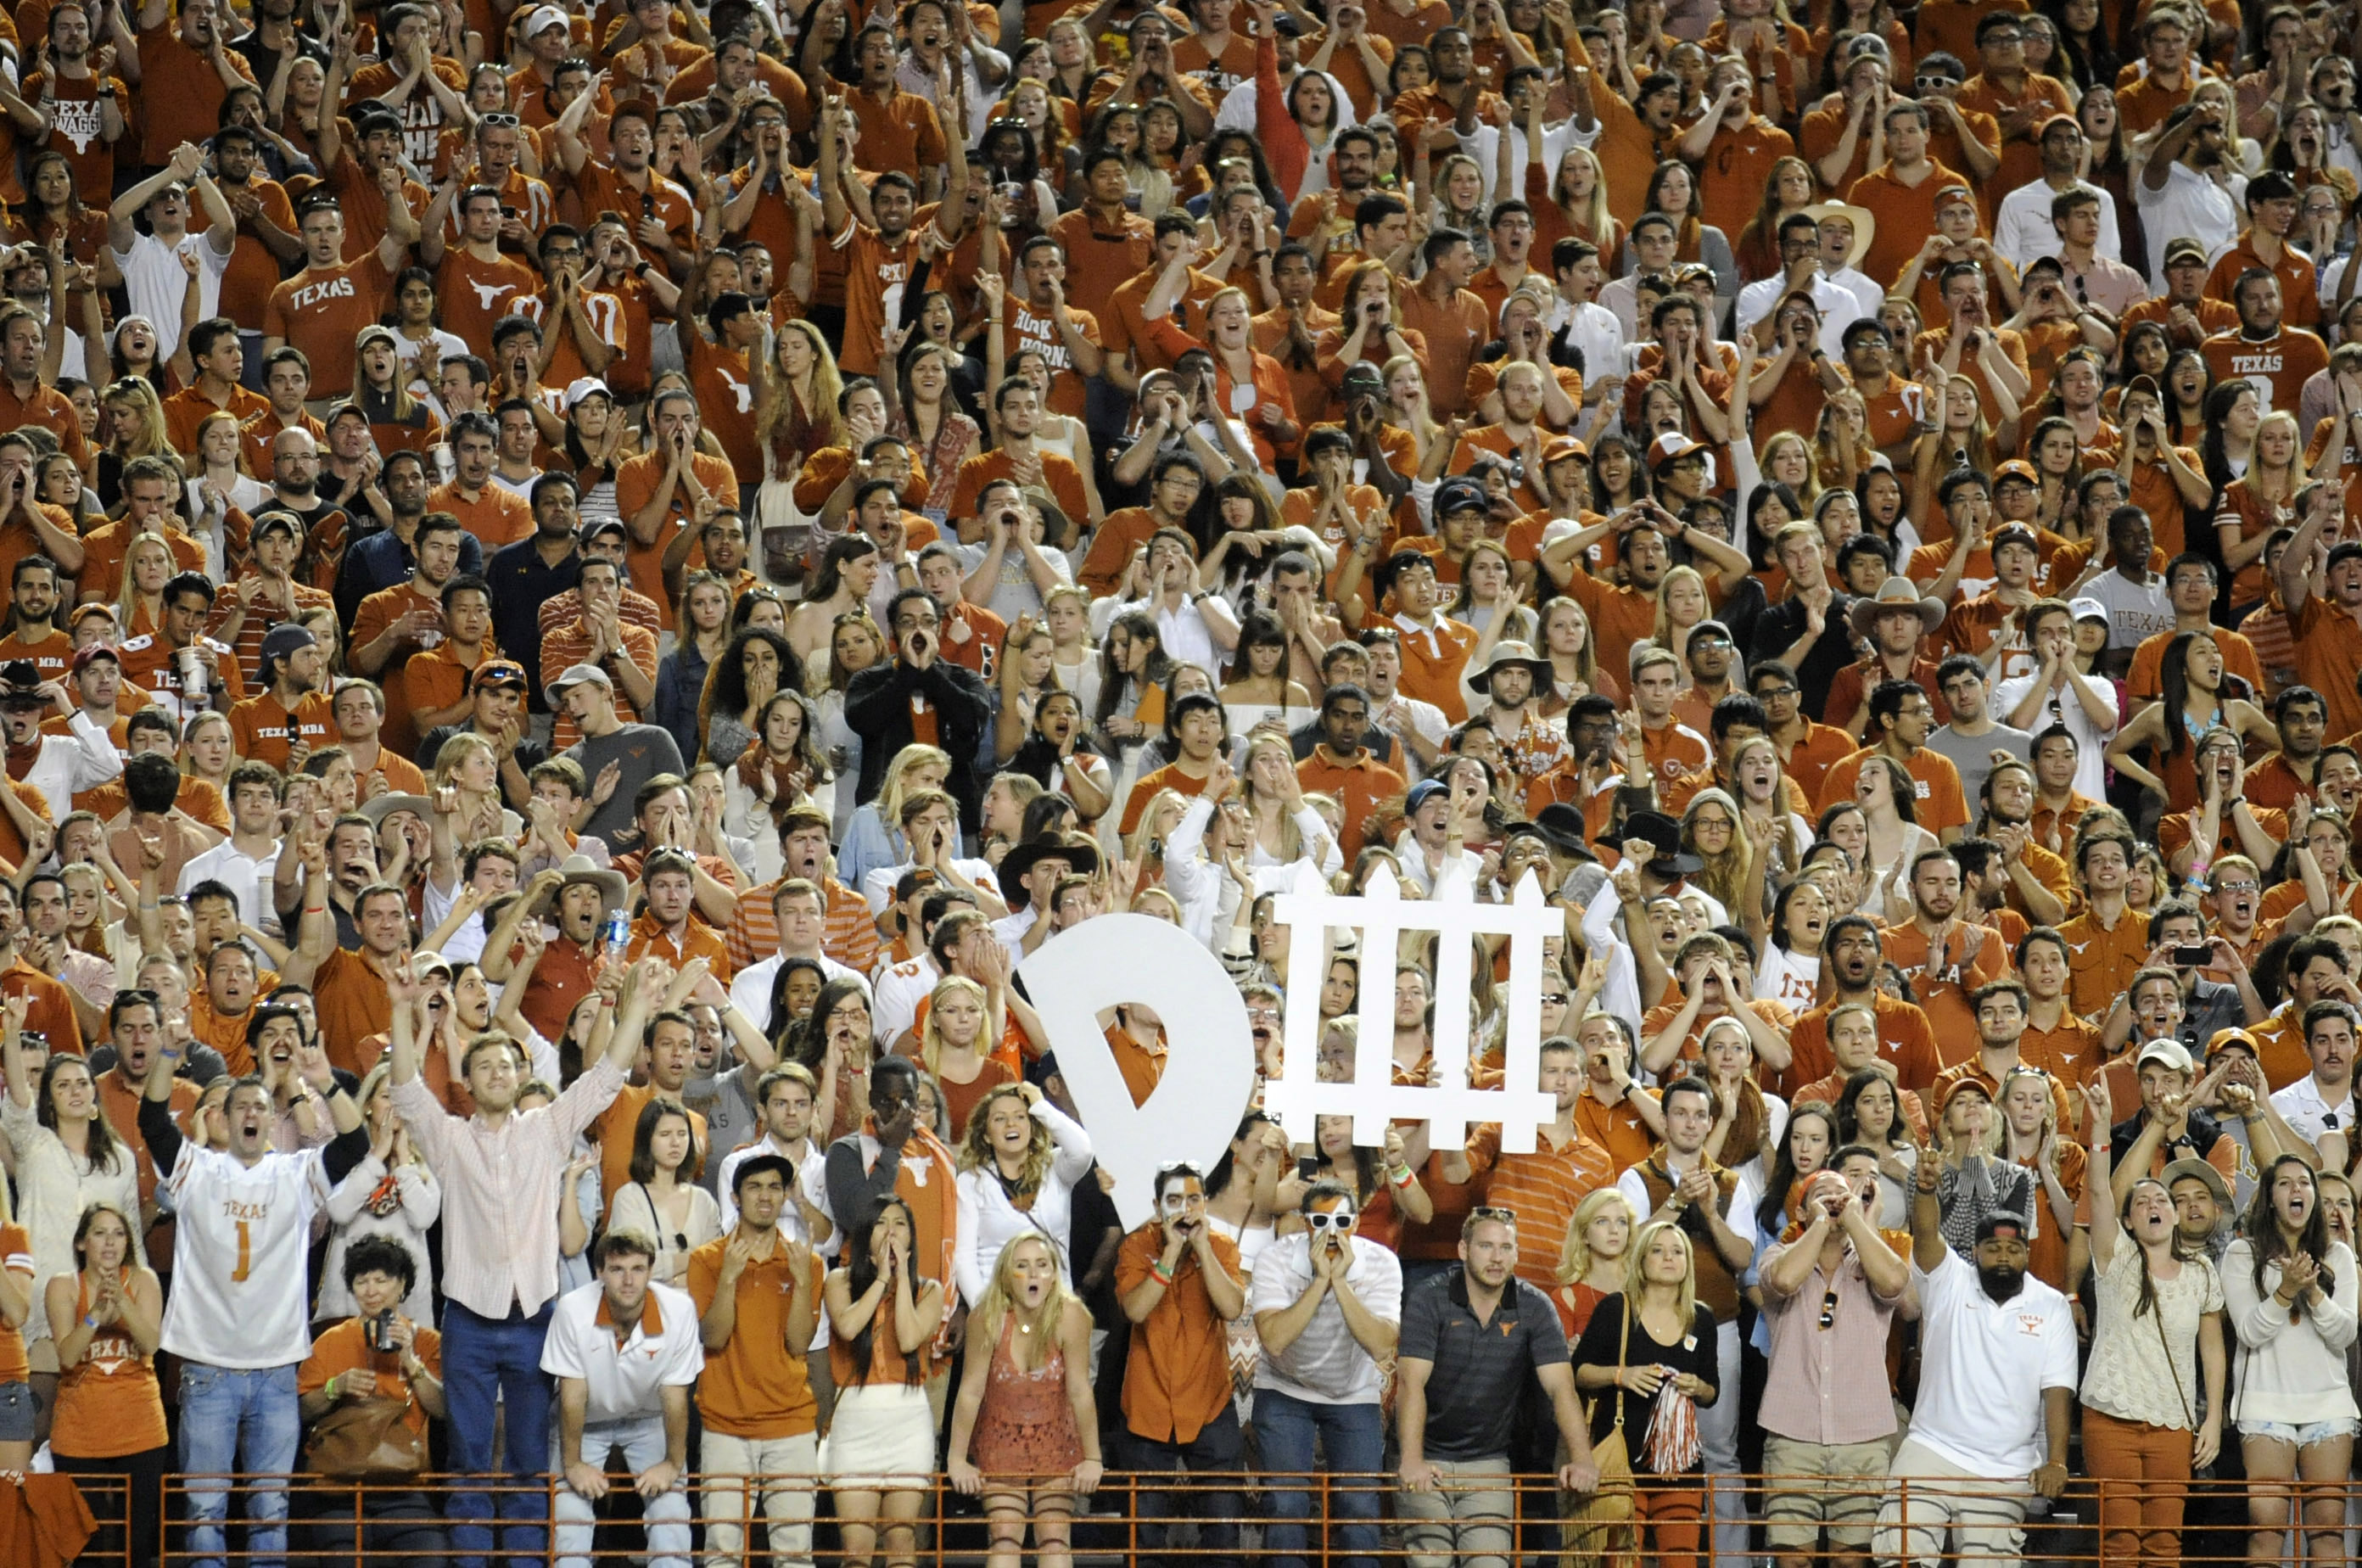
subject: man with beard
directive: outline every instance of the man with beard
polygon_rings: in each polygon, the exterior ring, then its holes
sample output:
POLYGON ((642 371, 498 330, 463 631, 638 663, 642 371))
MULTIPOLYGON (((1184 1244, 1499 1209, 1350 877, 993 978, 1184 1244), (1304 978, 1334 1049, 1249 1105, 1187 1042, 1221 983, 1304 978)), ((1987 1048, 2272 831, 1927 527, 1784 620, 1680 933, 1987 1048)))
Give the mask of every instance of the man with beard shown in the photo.
POLYGON ((2008 972, 2008 954, 1998 933, 1971 922, 1963 909, 1962 875, 1958 862, 1948 849, 1924 851, 1912 864, 1909 886, 1914 918, 1907 923, 1886 928, 1881 935, 1884 955, 1909 976, 1918 1002, 1933 1028, 1948 1066, 1959 1064, 1981 1026, 1980 1010, 1970 1003, 1970 994, 2008 972))
POLYGON ((66 676, 75 652, 71 637, 57 625, 60 570, 58 564, 46 555, 36 553, 18 558, 11 570, 11 595, 8 635, 0 639, 0 660, 27 660, 34 664, 42 679, 58 679, 66 676))
MULTIPOLYGON (((1527 644, 1511 638, 1496 644, 1491 660, 1469 678, 1468 685, 1487 694, 1482 713, 1498 741, 1506 766, 1516 775, 1511 786, 1521 794, 1571 757, 1562 728, 1543 718, 1536 710, 1537 695, 1550 693, 1556 674, 1548 660, 1538 657, 1527 644)), ((1728 639, 1725 633, 1723 644, 1727 679, 1728 639)), ((1694 668, 1698 639, 1694 635, 1692 643, 1694 668)))
MULTIPOLYGON (((2284 315, 2284 286, 2275 271, 2254 266, 2238 274, 2231 294, 2239 317, 2238 330, 2207 338, 2201 349, 2216 383, 2235 379, 2246 381, 2257 392, 2260 414, 2279 409, 2293 413, 2299 408, 2301 390, 2309 379, 2328 370, 2328 351, 2318 336, 2293 323, 2297 318, 2284 315)), ((2316 292, 2308 284, 2303 297, 2316 300, 2316 292)))
POLYGON ((291 772, 311 750, 328 744, 333 723, 331 698, 323 688, 328 673, 315 635, 297 623, 284 623, 272 628, 261 643, 260 674, 267 689, 260 694, 239 702, 230 712, 238 756, 291 772))
POLYGON ((2136 204, 2151 247, 2150 280, 2160 293, 2167 292, 2168 251, 2194 241, 2203 256, 2229 247, 2238 236, 2239 197, 2246 179, 2233 169, 2225 112, 2218 103, 2202 104, 2184 103, 2167 116, 2134 190, 2136 204))
POLYGON ((1923 1373, 1910 1434, 1896 1452, 1889 1474, 1909 1485, 1908 1524, 1901 1497, 1890 1497, 1880 1512, 1875 1551, 1882 1561, 1932 1563, 1949 1550, 2014 1561, 2023 1546, 2027 1499, 2036 1493, 2055 1500, 2066 1488, 2070 1407, 2077 1380, 2077 1336, 2070 1303, 2062 1294, 2028 1275, 2027 1219, 2003 1210, 1987 1214, 1976 1228, 1973 1270, 1942 1239, 1937 1187, 1942 1161, 1923 1160, 1915 1179, 1912 1211, 1913 1277, 1922 1308, 1923 1373))
POLYGON ((2278 734, 2279 746, 2246 769, 2244 786, 2246 799, 2256 806, 2288 811, 2300 794, 2310 797, 2316 789, 2323 756, 2328 707, 2320 693, 2308 686, 2299 685, 2285 689, 2274 699, 2271 709, 2278 734))
MULTIPOLYGON (((2065 860, 2034 840, 2031 820, 2037 790, 2032 766, 2005 756, 1991 760, 1981 795, 1983 810, 1976 830, 1998 855, 1992 868, 2000 878, 1982 905, 1989 910, 2007 909, 2019 922, 2035 925, 2054 925, 2066 917, 2072 881, 2065 860)), ((1987 921, 2014 941, 2024 935, 2023 928, 2013 933, 2006 922, 1987 921)), ((1978 870, 1964 864, 1963 871, 1972 888, 1979 888, 1978 870)), ((1968 840, 1954 849, 1964 850, 1968 840)))
POLYGON ((1931 1087, 1943 1066, 1926 1014, 1918 1006, 1888 995, 1880 985, 1882 943, 1878 926, 1864 915, 1848 915, 1832 922, 1824 939, 1824 972, 1832 984, 1827 1003, 1798 1016, 1787 1040, 1793 1059, 1782 1077, 1789 1084, 1809 1083, 1828 1075, 1835 1064, 1828 1043, 1828 1015, 1838 1007, 1849 1002, 1871 1007, 1877 1020, 1880 1056, 1896 1066, 1898 1088, 1920 1092, 1931 1087))

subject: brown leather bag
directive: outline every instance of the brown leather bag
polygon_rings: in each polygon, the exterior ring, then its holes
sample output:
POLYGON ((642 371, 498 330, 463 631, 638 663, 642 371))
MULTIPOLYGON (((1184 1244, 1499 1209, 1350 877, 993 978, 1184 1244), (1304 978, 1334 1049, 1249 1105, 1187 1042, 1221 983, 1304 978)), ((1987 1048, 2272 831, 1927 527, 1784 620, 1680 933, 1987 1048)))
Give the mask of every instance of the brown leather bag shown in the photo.
POLYGON ((367 1481, 407 1478, 425 1472, 428 1461, 425 1440, 405 1420, 412 1404, 408 1398, 398 1400, 374 1397, 338 1404, 314 1424, 306 1445, 306 1468, 312 1472, 337 1480, 367 1481))

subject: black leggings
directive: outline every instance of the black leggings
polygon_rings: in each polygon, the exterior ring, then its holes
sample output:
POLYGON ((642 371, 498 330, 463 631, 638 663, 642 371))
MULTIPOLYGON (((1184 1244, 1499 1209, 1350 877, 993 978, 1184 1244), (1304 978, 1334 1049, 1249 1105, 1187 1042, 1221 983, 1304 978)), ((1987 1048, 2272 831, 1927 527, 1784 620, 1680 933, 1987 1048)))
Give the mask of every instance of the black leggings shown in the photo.
MULTIPOLYGON (((154 1564, 160 1559, 161 1485, 172 1454, 169 1445, 116 1458, 88 1459, 52 1453, 54 1467, 58 1474, 80 1476, 124 1478, 127 1482, 132 1548, 128 1557, 134 1565, 154 1564)), ((102 1523, 91 1541, 93 1557, 120 1559, 124 1551, 120 1523, 125 1514, 120 1488, 84 1485, 91 1507, 102 1523)))

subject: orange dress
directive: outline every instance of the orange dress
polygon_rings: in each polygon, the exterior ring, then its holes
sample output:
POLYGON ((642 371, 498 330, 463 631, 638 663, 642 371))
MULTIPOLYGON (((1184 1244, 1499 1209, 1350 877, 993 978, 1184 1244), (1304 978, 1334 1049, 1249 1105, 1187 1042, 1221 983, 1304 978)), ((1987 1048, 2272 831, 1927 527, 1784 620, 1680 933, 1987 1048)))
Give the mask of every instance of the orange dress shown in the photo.
POLYGON ((1067 1375, 1064 1353, 1052 1326, 1048 1353, 1040 1367, 1028 1371, 1018 1364, 1012 1348, 1017 1318, 1013 1311, 1005 1315, 992 1356, 986 1389, 971 1438, 969 1458, 986 1476, 1039 1482, 1070 1474, 1085 1455, 1066 1386, 1067 1375))

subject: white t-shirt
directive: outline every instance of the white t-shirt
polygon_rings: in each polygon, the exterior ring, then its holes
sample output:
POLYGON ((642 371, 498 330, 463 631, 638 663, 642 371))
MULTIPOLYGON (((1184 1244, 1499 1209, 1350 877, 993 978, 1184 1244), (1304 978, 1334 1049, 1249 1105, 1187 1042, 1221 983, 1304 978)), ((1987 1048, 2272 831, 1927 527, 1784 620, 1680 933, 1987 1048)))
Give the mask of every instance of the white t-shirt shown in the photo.
POLYGON ((2233 173, 2224 188, 2178 161, 2169 164, 2164 188, 2152 190, 2143 177, 2133 182, 2136 204, 2148 239, 2147 271, 2151 286, 2160 293, 2166 291, 2163 259, 2166 244, 2178 237, 2194 237, 2212 253, 2236 241, 2246 177, 2233 173))
POLYGON ((168 246, 150 233, 135 234, 129 250, 113 252, 127 293, 130 313, 146 316, 156 332, 158 362, 167 360, 178 348, 182 310, 188 279, 179 256, 193 249, 200 260, 198 316, 201 321, 217 315, 220 283, 229 258, 207 242, 204 231, 190 230, 175 246, 168 246))
POLYGON ((303 1362, 311 1353, 307 1281, 299 1262, 310 1244, 312 1221, 330 1193, 319 1149, 268 1154, 252 1165, 185 1140, 167 1183, 179 1225, 178 1268, 162 1324, 161 1347, 186 1361, 241 1371, 274 1367, 303 1362))
POLYGON ((1910 1438, 1974 1474, 2014 1480, 2028 1476, 2047 1459, 2044 1390, 2078 1386, 2077 1342, 2070 1303, 2061 1293, 2027 1274, 2016 1297, 1997 1304, 1984 1291, 1975 1268, 1948 1249, 1934 1272, 1911 1271, 1923 1307, 1923 1366, 1910 1438))
POLYGON ((586 1424, 656 1418, 660 1412, 663 1387, 693 1386, 705 1364, 696 1309, 689 1294, 670 1286, 651 1282, 639 1321, 620 1347, 610 1326, 598 1320, 603 1305, 603 1286, 596 1281, 557 1297, 539 1364, 543 1373, 582 1380, 587 1386, 586 1424))
POLYGON ((1775 1000, 1800 1013, 1818 1005, 1817 985, 1821 968, 1821 957, 1816 954, 1793 953, 1775 943, 1767 944, 1762 960, 1756 969, 1754 995, 1757 999, 1775 1000))
MULTIPOLYGON (((2058 193, 2045 179, 2037 178, 2006 194, 1995 213, 1993 248, 2021 271, 2035 259, 2059 255, 2063 244, 2054 226, 2050 209, 2058 193)), ((2121 239, 2114 200, 2099 187, 2080 179, 2070 187, 2099 197, 2100 228, 2093 248, 2095 255, 2121 261, 2121 239)))

